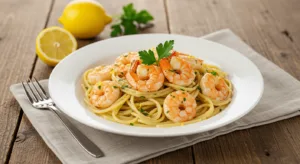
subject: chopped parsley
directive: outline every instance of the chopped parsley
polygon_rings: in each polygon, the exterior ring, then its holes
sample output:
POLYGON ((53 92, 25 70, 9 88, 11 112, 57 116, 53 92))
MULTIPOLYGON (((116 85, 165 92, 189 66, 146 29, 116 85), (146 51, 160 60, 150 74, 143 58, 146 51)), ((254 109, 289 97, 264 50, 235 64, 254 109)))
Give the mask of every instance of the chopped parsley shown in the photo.
POLYGON ((132 123, 129 124, 132 126, 134 126, 134 124, 132 123))
POLYGON ((168 111, 165 113, 169 113, 169 109, 168 111))
POLYGON ((185 91, 183 88, 180 88, 180 90, 185 91))
POLYGON ((213 74, 212 75, 216 76, 217 74, 217 72, 213 71, 209 73, 213 74))
POLYGON ((125 85, 120 88, 122 89, 128 88, 128 85, 125 85))
POLYGON ((115 87, 115 89, 119 87, 115 86, 113 86, 114 89, 115 87))
POLYGON ((197 86, 197 88, 201 93, 201 89, 200 86, 197 86))
POLYGON ((146 111, 142 108, 141 107, 140 111, 143 115, 148 116, 148 112, 146 111))
POLYGON ((99 91, 101 89, 101 85, 99 85, 98 87, 99 91))
POLYGON ((184 96, 183 101, 186 101, 186 98, 184 96))
POLYGON ((145 96, 140 96, 140 98, 145 98, 145 96))

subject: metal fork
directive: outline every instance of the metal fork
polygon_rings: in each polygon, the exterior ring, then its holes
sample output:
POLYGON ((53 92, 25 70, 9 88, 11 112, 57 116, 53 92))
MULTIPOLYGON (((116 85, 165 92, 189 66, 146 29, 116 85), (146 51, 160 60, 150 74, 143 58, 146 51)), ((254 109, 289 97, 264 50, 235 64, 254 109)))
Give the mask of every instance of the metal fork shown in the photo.
POLYGON ((64 115, 61 111, 61 110, 56 107, 54 102, 53 101, 47 94, 39 82, 33 77, 34 81, 29 79, 25 82, 22 82, 23 87, 27 96, 33 107, 40 109, 49 109, 54 112, 67 128, 68 130, 72 135, 85 150, 91 155, 96 158, 103 157, 104 153, 89 139, 71 123, 64 115))

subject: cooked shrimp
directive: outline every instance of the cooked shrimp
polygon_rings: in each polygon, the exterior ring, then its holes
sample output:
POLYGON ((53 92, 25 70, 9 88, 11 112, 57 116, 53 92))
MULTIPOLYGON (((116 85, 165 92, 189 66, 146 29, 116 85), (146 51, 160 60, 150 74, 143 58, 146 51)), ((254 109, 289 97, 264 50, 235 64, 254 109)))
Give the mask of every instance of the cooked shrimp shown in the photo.
POLYGON ((130 64, 133 62, 131 61, 138 60, 139 60, 139 57, 138 52, 127 52, 129 53, 125 53, 118 57, 117 58, 115 62, 117 64, 121 64, 125 65, 130 64))
POLYGON ((129 53, 125 53, 118 57, 117 58, 114 65, 114 70, 119 76, 123 76, 124 75, 128 72, 130 68, 130 64, 135 60, 139 60, 139 57, 138 52, 127 52, 129 53))
POLYGON ((195 74, 193 69, 188 62, 177 56, 176 53, 173 53, 170 57, 161 59, 159 63, 162 69, 165 76, 168 80, 170 82, 177 85, 186 86, 190 85, 194 80, 195 78, 195 74))
POLYGON ((140 62, 141 61, 137 60, 133 62, 129 72, 126 74, 126 78, 129 83, 133 88, 143 92, 156 91, 160 89, 163 85, 164 81, 164 76, 160 67, 153 65, 148 65, 140 64, 140 62))
POLYGON ((198 70, 202 68, 202 66, 203 60, 202 60, 191 55, 186 54, 178 52, 175 53, 178 54, 179 57, 183 59, 191 65, 193 69, 194 69, 198 70))
POLYGON ((130 64, 125 65, 121 64, 114 64, 114 66, 113 71, 117 74, 115 75, 119 75, 118 76, 123 78, 129 70, 130 68, 130 64))
POLYGON ((89 94, 89 99, 91 104, 97 107, 102 108, 106 108, 110 106, 120 97, 121 93, 119 88, 118 88, 116 83, 112 81, 101 81, 103 82, 99 82, 94 85, 90 93, 89 94))
POLYGON ((93 85, 100 81, 109 80, 111 79, 111 71, 113 67, 112 65, 108 65, 106 66, 99 66, 95 68, 90 72, 88 73, 87 77, 87 81, 92 85, 93 85))
POLYGON ((220 101, 224 100, 228 97, 229 93, 229 88, 224 79, 220 77, 212 75, 211 73, 206 73, 202 78, 200 82, 200 87, 202 91, 203 94, 211 98, 212 99, 220 101))
POLYGON ((194 97, 188 93, 183 91, 176 91, 169 94, 164 101, 163 108, 164 108, 164 112, 167 117, 168 118, 174 122, 182 122, 187 121, 193 119, 196 115, 196 107, 197 105, 194 97))

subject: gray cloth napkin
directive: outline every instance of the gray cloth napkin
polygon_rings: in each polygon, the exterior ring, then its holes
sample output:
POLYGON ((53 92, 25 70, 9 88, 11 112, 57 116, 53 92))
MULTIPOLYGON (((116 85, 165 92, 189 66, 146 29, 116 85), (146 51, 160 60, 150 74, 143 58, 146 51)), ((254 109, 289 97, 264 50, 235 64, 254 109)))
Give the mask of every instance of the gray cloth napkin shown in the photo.
MULTIPOLYGON (((72 120, 75 125, 104 151, 106 157, 100 158, 94 158, 87 154, 72 137, 63 125, 54 114, 49 111, 34 109, 29 103, 22 88, 21 84, 13 84, 10 89, 34 127, 46 143, 62 162, 71 164, 80 163, 107 163, 111 164, 120 163, 137 163, 160 155, 169 152, 186 147, 205 140, 211 139, 217 136, 229 133, 236 130, 245 129, 270 123, 299 115, 300 97, 300 82, 281 69, 277 66, 260 55, 243 42, 242 40, 229 30, 225 29, 208 35, 202 38, 219 43, 234 49, 242 53, 257 65, 264 77, 265 87, 264 93, 260 102, 251 112, 239 120, 233 123, 221 128, 207 132, 188 136, 163 138, 144 138, 125 136, 108 133, 91 128, 72 120)), ((47 80, 40 81, 47 88, 47 80)))

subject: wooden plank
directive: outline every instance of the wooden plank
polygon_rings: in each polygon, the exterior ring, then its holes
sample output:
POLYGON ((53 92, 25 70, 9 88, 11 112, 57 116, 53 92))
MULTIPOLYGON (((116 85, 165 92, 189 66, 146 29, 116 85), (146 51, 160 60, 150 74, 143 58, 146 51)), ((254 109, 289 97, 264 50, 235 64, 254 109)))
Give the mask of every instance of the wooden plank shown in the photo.
POLYGON ((194 163, 192 156, 193 151, 191 146, 187 148, 181 149, 176 151, 165 154, 156 158, 154 158, 144 162, 141 163, 143 164, 190 164, 194 163))
MULTIPOLYGON (((230 28, 236 33, 248 44, 260 53, 278 65, 298 79, 300 79, 300 69, 299 65, 300 59, 299 51, 300 47, 299 40, 300 40, 299 29, 300 20, 299 18, 300 12, 298 3, 294 0, 281 1, 279 0, 254 0, 250 1, 244 0, 208 0, 204 1, 190 0, 186 1, 174 0, 167 0, 167 4, 171 33, 199 36, 225 28, 230 28), (184 15, 177 11, 185 11, 184 15)), ((280 163, 299 163, 300 159, 299 149, 300 147, 299 128, 300 118, 295 118, 264 126, 247 130, 236 132, 207 141, 198 144, 193 147, 195 155, 195 163, 280 163)))
MULTIPOLYGON (((17 141, 14 146, 12 153, 10 163, 18 163, 22 160, 22 163, 58 163, 59 161, 53 153, 46 145, 27 119, 24 115, 18 133, 17 141)), ((166 22, 165 10, 164 9, 163 0, 158 0, 137 1, 139 0, 131 1, 118 1, 120 0, 109 1, 101 0, 100 2, 109 13, 120 13, 123 6, 131 2, 139 9, 146 9, 154 15, 155 20, 154 22, 155 26, 143 32, 147 33, 168 33, 168 28, 166 22)), ((183 163, 181 162, 189 163, 193 163, 192 155, 192 151, 191 147, 185 149, 179 150, 145 162, 143 163, 183 163)), ((57 19, 60 15, 63 10, 64 6, 68 3, 68 0, 63 0, 59 1, 55 1, 55 2, 49 21, 48 26, 59 25, 57 19)), ((47 66, 38 59, 33 75, 38 79, 44 79, 48 78, 53 68, 47 66)), ((98 37, 94 39, 90 40, 79 40, 78 42, 81 47, 98 40, 109 38, 110 29, 108 26, 102 34, 98 37)))
POLYGON ((48 12, 51 0, 40 1, 38 0, 2 0, 0 3, 0 51, 1 49, 0 58, 1 58, 0 73, 1 78, 0 83, 0 125, 0 163, 6 162, 8 158, 13 144, 13 140, 19 124, 21 114, 19 105, 15 100, 9 90, 9 86, 12 84, 17 83, 29 77, 34 61, 35 56, 34 53, 35 34, 44 27, 48 12))

